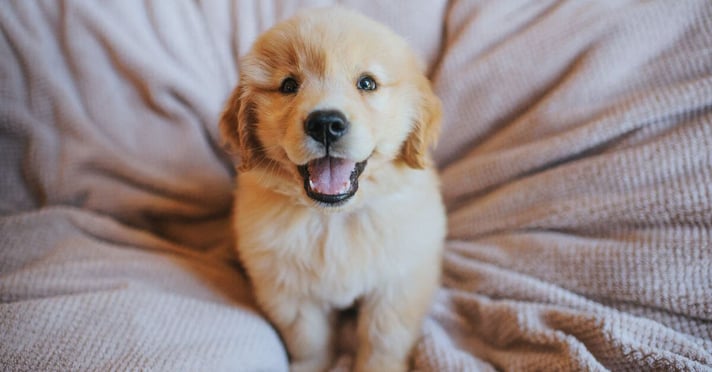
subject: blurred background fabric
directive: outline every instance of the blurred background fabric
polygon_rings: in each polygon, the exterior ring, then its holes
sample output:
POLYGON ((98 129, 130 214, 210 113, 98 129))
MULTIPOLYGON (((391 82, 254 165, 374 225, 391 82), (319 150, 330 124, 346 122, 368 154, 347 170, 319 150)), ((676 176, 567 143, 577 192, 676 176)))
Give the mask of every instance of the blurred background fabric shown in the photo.
MULTIPOLYGON (((443 132, 435 152, 449 219, 442 284, 413 355, 413 368, 421 371, 558 370, 712 370, 712 3, 705 1, 402 0, 388 1, 338 1, 383 22, 407 39, 421 56, 444 108, 443 132)), ((261 32, 300 9, 338 3, 334 1, 27 1, 5 1, 0 8, 0 363, 7 370, 192 370, 287 371, 288 357, 277 333, 255 307, 248 284, 233 254, 229 228, 234 172, 231 160, 221 149, 216 123, 225 100, 237 81, 237 62, 261 32)), ((342 354, 333 369, 347 370, 351 357, 342 354)))

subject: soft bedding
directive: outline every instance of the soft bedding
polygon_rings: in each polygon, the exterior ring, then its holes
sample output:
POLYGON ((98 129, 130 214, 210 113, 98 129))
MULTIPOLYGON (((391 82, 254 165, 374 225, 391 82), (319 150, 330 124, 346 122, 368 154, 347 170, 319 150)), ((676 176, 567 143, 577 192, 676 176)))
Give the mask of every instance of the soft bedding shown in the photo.
MULTIPOLYGON (((663 1, 342 1, 395 28, 421 53, 444 108, 443 132, 436 153, 449 220, 442 284, 414 354, 414 369, 426 371, 551 370, 711 370, 712 362, 712 6, 707 0, 663 1)), ((297 9, 335 3, 330 1, 16 1, 5 1, 0 8, 0 362, 3 370, 206 370, 285 371, 289 362, 278 335, 255 307, 247 281, 233 255, 228 228, 234 176, 231 161, 221 149, 216 129, 221 106, 237 80, 237 60, 259 33, 297 9)), ((347 370, 351 357, 342 354, 334 369, 347 370)))

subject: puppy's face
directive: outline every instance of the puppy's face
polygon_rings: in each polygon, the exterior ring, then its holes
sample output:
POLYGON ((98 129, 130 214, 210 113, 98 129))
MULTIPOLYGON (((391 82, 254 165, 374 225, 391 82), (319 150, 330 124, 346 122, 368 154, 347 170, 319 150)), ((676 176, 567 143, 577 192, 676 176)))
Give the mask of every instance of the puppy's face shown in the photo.
POLYGON ((321 9, 303 13, 277 25, 262 35, 240 63, 240 83, 230 99, 221 121, 222 135, 240 156, 238 171, 260 172, 259 181, 278 192, 295 196, 298 201, 321 208, 345 207, 364 192, 369 177, 378 177, 378 169, 389 163, 415 168, 427 167, 427 148, 437 135, 440 116, 440 102, 431 90, 418 62, 405 41, 383 26, 356 13, 341 9, 321 9))

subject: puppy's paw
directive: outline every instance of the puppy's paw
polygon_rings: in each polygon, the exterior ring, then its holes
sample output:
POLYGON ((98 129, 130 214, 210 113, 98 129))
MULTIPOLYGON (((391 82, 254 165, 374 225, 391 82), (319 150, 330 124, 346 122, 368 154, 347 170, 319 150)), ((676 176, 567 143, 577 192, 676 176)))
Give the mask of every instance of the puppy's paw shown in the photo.
POLYGON ((319 372, 326 371, 330 365, 329 358, 325 357, 315 357, 311 358, 292 361, 290 364, 290 372, 319 372))
POLYGON ((404 372, 408 371, 408 365, 407 360, 401 360, 398 358, 394 358, 388 355, 372 355, 368 358, 364 358, 361 354, 356 362, 354 370, 356 372, 404 372))

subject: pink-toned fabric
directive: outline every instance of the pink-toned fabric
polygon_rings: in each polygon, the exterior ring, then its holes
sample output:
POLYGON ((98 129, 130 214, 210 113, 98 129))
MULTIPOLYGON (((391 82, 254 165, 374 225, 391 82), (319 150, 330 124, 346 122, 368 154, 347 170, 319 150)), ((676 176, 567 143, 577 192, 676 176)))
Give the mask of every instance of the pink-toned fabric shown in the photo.
MULTIPOLYGON (((385 23, 405 37, 421 55, 444 106, 443 132, 436 152, 449 219, 443 282, 414 354, 414 369, 426 371, 527 370, 712 370, 712 5, 707 1, 538 1, 510 0, 349 2, 342 1, 385 23)), ((234 175, 231 163, 218 144, 217 117, 237 78, 237 60, 260 32, 303 7, 334 4, 330 1, 17 1, 4 2, 0 15, 0 365, 9 370, 211 370, 286 371, 288 358, 277 334, 255 307, 248 285, 232 253, 228 227, 234 175)), ((351 356, 341 355, 333 370, 348 370, 351 356)))

